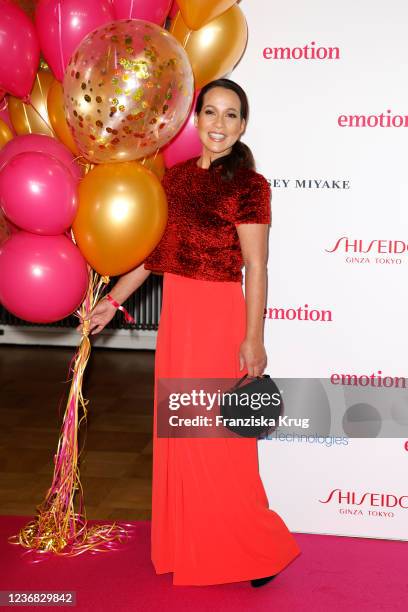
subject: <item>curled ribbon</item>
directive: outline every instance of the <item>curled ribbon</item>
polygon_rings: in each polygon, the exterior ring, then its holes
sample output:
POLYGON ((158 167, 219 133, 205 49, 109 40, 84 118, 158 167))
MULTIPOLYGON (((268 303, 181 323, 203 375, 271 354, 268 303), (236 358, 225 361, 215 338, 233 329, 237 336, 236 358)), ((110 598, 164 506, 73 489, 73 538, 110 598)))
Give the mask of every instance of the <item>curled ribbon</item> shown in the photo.
POLYGON ((47 491, 44 501, 37 507, 37 516, 23 527, 17 534, 8 537, 9 544, 19 545, 27 549, 26 553, 33 553, 32 562, 37 563, 40 558, 36 553, 43 555, 47 553, 65 556, 76 556, 85 552, 105 552, 116 549, 126 542, 129 534, 123 525, 114 523, 89 525, 84 502, 84 495, 79 474, 79 460, 83 449, 79 453, 78 434, 82 421, 87 422, 88 402, 83 396, 82 389, 84 373, 90 356, 91 346, 89 338, 89 316, 98 301, 103 287, 109 283, 109 276, 101 277, 90 268, 88 289, 85 298, 76 314, 84 322, 79 346, 69 365, 69 373, 71 384, 56 453, 53 457, 54 471, 51 487, 47 491))

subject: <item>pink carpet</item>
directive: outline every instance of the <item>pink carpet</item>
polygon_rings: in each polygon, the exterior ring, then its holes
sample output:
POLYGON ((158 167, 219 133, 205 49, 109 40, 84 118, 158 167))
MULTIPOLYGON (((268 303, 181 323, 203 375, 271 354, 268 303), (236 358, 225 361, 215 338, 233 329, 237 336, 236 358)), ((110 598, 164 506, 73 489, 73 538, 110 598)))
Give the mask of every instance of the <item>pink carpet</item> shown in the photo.
MULTIPOLYGON (((276 610, 293 612, 302 611, 347 611, 406 610, 408 606, 408 542, 299 534, 295 535, 303 553, 271 583, 259 589, 253 589, 247 582, 203 587, 172 586, 171 574, 157 576, 150 561, 150 522, 128 522, 131 533, 131 540, 118 551, 95 554, 86 553, 76 558, 52 558, 33 565, 22 554, 24 549, 7 543, 7 537, 15 533, 29 521, 30 517, 1 516, 0 521, 0 591, 15 590, 77 591, 77 605, 73 609, 83 611, 87 610, 124 612, 133 611, 153 612, 171 609, 205 611, 276 610)), ((45 609, 58 609, 52 605, 45 609)))

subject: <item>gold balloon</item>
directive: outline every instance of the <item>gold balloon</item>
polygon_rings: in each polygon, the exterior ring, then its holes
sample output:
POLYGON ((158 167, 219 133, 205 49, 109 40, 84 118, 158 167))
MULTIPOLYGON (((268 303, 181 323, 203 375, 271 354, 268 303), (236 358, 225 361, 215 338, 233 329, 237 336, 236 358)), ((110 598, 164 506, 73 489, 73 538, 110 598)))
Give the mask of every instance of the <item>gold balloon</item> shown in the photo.
POLYGON ((13 134, 9 127, 4 121, 0 119, 0 149, 8 142, 13 139, 13 134))
POLYGON ((57 137, 74 155, 79 156, 80 154, 74 140, 66 120, 63 99, 63 91, 61 83, 55 79, 50 87, 47 98, 47 107, 49 120, 51 125, 54 130, 57 137))
POLYGON ((113 276, 126 273, 141 263, 154 248, 163 234, 167 221, 167 200, 163 187, 155 174, 136 161, 119 163, 103 164, 93 167, 81 181, 79 185, 79 208, 72 227, 76 243, 87 261, 101 275, 113 276))
POLYGON ((139 161, 145 168, 154 172, 160 181, 163 177, 165 172, 165 164, 163 154, 159 152, 155 154, 147 157, 139 161))
POLYGON ((184 21, 187 27, 192 30, 196 30, 202 27, 210 21, 214 19, 230 8, 235 4, 236 0, 177 0, 177 3, 184 21))
POLYGON ((221 77, 231 71, 240 59, 245 49, 247 38, 247 26, 245 18, 241 10, 235 5, 228 10, 199 29, 192 32, 186 25, 179 10, 171 26, 170 31, 181 44, 186 51, 192 65, 195 81, 195 89, 198 90, 211 81, 221 77))
POLYGON ((25 104, 18 98, 11 96, 9 98, 9 115, 14 128, 18 135, 23 135, 32 133, 46 135, 52 137, 56 137, 50 123, 47 108, 47 98, 49 90, 54 80, 53 75, 48 71, 42 69, 38 71, 30 96, 31 104, 25 104))

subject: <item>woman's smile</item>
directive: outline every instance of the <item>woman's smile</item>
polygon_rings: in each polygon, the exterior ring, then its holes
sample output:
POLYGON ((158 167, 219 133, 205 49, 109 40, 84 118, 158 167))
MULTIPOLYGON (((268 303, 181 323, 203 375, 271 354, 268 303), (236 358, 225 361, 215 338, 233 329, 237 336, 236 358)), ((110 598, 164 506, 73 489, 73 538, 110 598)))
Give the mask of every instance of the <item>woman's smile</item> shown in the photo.
POLYGON ((218 142, 219 142, 225 139, 225 135, 220 133, 214 132, 209 132, 208 135, 210 139, 215 141, 218 142))

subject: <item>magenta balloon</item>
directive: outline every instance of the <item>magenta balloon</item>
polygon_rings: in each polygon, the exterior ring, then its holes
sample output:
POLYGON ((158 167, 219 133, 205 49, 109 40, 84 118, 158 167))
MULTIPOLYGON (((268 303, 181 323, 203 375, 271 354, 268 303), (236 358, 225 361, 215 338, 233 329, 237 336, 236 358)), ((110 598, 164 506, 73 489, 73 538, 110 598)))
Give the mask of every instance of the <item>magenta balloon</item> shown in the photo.
POLYGON ((70 239, 63 235, 55 236, 40 236, 21 231, 9 238, 0 248, 0 301, 7 310, 19 318, 35 323, 48 323, 60 320, 74 312, 81 303, 85 295, 88 283, 88 273, 87 264, 79 250, 70 239))
POLYGON ((70 227, 76 214, 78 205, 77 188, 77 183, 65 165, 56 158, 46 154, 37 152, 25 152, 15 156, 5 164, 0 172, 0 205, 6 217, 19 227, 27 231, 43 235, 57 235, 62 233, 70 227))
POLYGON ((165 165, 168 169, 180 161, 184 161, 193 157, 200 155, 202 150, 202 144, 198 134, 198 130, 194 125, 194 110, 196 101, 200 90, 196 90, 189 115, 183 126, 176 135, 161 151, 163 155, 165 165))
POLYGON ((66 67, 72 54, 83 38, 94 29, 115 19, 111 0, 40 0, 36 7, 35 22, 40 41, 42 51, 57 80, 62 81, 66 67))
POLYGON ((31 91, 38 67, 40 52, 39 41, 33 23, 20 7, 7 0, 0 0, 0 88, 19 98, 26 98, 31 91))
POLYGON ((81 177, 81 171, 72 154, 66 147, 56 140, 48 136, 35 134, 29 134, 27 135, 17 136, 7 143, 0 151, 0 171, 5 164, 13 157, 24 152, 34 151, 44 153, 55 157, 65 165, 77 182, 81 177))
POLYGON ((117 20, 124 19, 140 19, 152 22, 161 26, 163 25, 170 10, 172 0, 146 0, 142 1, 138 0, 112 0, 116 18, 117 20))

